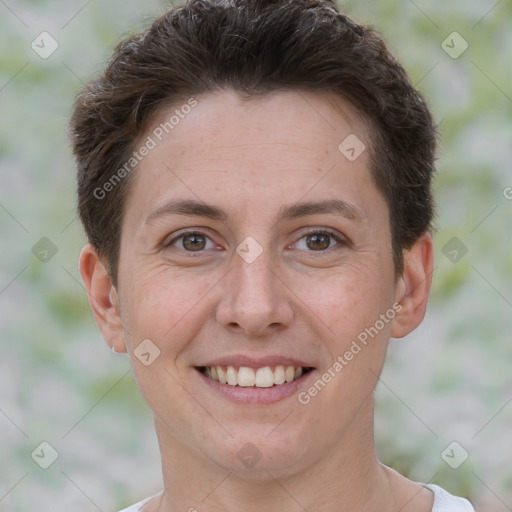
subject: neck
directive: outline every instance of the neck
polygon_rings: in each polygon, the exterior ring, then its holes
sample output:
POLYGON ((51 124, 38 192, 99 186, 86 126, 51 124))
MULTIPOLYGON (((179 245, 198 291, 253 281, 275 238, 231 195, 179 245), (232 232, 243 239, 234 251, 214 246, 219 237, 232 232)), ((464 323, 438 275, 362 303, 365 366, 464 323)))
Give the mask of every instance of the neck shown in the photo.
POLYGON ((151 509, 160 512, 194 511, 209 512, 238 512, 242 507, 245 512, 301 512, 305 510, 317 512, 352 512, 356 510, 383 512, 394 510, 394 497, 386 469, 378 462, 375 451, 373 432, 373 400, 370 399, 341 437, 336 445, 317 455, 314 459, 273 470, 253 470, 243 473, 234 469, 224 468, 215 462, 166 434, 165 427, 156 420, 156 425, 162 456, 162 465, 164 481, 164 491, 158 505, 151 509))

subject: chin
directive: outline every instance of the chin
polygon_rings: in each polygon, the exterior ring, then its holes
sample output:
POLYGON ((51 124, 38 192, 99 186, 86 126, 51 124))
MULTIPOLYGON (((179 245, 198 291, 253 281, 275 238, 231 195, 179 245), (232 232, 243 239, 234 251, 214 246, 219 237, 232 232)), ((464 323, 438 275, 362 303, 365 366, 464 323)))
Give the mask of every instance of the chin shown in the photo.
MULTIPOLYGON (((275 477, 280 476, 286 476, 296 472, 302 466, 306 466, 307 451, 313 448, 300 440, 298 432, 292 433, 285 427, 282 432, 278 432, 279 426, 266 427, 263 433, 260 425, 254 429, 246 428, 237 433, 233 433, 233 437, 229 441, 217 446, 214 452, 207 455, 227 471, 233 471, 241 475, 259 480, 268 480, 270 474, 275 477), (252 429, 255 435, 251 435, 252 429)), ((311 433, 308 436, 311 441, 311 433)))

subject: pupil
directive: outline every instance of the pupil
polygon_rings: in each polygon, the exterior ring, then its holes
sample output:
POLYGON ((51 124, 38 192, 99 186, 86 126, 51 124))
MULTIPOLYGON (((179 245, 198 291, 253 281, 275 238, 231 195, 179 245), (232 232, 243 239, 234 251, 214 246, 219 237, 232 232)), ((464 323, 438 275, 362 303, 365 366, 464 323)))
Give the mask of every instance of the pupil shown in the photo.
POLYGON ((308 238, 308 247, 312 249, 323 250, 327 249, 329 246, 329 236, 321 234, 320 235, 316 234, 314 235, 309 235, 308 238), (309 242, 313 242, 310 245, 309 242))
POLYGON ((205 244, 204 236, 198 235, 187 235, 183 240, 183 244, 185 248, 185 249, 194 251, 203 249, 205 244))

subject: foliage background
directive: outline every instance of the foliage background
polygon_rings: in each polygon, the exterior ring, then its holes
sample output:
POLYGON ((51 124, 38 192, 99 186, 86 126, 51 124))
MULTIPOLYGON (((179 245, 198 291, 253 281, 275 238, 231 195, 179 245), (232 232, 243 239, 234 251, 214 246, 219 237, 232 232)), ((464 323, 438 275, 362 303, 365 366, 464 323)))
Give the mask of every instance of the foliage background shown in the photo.
MULTIPOLYGON (((84 238, 75 213, 74 166, 66 137, 66 124, 77 89, 100 71, 116 43, 132 29, 145 26, 169 4, 163 1, 108 0, 70 1, 0 0, 0 220, 2 259, 0 270, 0 510, 114 510, 161 490, 158 450, 149 412, 137 392, 126 357, 111 354, 95 327, 77 269, 77 260, 84 238), (59 453, 58 461, 45 471, 35 464, 30 455, 42 440, 50 443, 59 453), (29 46, 42 31, 48 31, 59 43, 58 51, 44 61, 29 46), (33 247, 43 237, 49 237, 58 252, 45 264, 35 257, 33 247)), ((433 292, 425 322, 405 340, 394 341, 377 393, 377 440, 381 460, 417 480, 441 484, 455 494, 470 497, 479 511, 494 512, 512 510, 512 393, 510 332, 512 312, 511 229, 511 88, 510 64, 512 36, 510 1, 350 1, 342 2, 353 18, 376 27, 382 32, 420 90, 424 92, 439 123, 443 141, 436 187, 439 208, 433 292), (440 47, 443 40, 456 30, 470 45, 458 59, 453 59, 440 47), (440 453, 455 440, 470 454, 458 469, 449 468, 440 453), (453 236, 468 250, 455 264, 449 258, 453 236)))

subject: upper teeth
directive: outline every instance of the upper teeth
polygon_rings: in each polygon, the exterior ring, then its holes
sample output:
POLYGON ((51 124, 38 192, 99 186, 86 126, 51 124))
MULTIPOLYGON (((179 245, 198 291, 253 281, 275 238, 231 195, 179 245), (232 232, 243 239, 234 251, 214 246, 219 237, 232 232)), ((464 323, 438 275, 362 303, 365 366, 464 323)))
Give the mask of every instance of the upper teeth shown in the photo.
POLYGON ((303 373, 303 367, 277 365, 274 370, 269 366, 259 368, 241 367, 237 368, 230 365, 228 366, 219 366, 205 367, 204 373, 209 377, 223 384, 228 384, 232 386, 253 387, 259 387, 264 388, 282 384, 285 382, 291 382, 300 377, 303 373))

